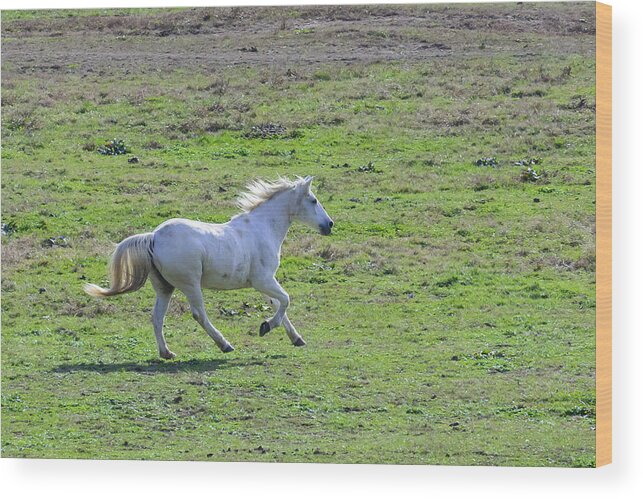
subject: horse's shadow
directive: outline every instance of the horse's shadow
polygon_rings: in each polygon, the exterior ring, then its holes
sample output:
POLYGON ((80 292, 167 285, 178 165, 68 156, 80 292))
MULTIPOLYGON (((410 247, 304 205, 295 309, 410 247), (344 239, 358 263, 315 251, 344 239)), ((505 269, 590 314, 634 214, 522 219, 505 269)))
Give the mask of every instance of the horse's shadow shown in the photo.
POLYGON ((237 367, 259 365, 263 365, 265 362, 256 359, 243 362, 236 360, 223 359, 205 360, 196 359, 181 361, 163 361, 155 359, 141 362, 103 363, 91 363, 63 364, 54 369, 53 372, 60 373, 86 372, 105 373, 128 372, 134 372, 146 374, 167 373, 192 372, 210 372, 232 367, 237 367))

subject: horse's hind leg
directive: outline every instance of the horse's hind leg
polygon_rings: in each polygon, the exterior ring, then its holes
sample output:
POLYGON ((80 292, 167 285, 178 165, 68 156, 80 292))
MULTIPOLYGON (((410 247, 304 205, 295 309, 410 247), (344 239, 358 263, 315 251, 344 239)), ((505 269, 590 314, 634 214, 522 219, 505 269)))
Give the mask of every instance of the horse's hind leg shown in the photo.
POLYGON ((215 328, 209 320, 204 305, 202 293, 200 286, 197 285, 181 289, 184 293, 189 301, 193 317, 198 322, 224 353, 230 352, 234 350, 232 346, 224 337, 220 331, 215 328))
MULTIPOLYGON (((307 344, 299 334, 288 318, 287 314, 284 314, 283 325, 291 341, 294 346, 304 346, 307 344)), ((276 313, 279 307, 279 303, 277 299, 272 298, 265 294, 264 296, 270 304, 276 313)))
POLYGON ((149 274, 156 293, 156 300, 153 311, 152 320, 160 357, 166 359, 173 359, 176 355, 168 349, 163 332, 163 326, 164 320, 172 295, 175 288, 171 285, 161 276, 154 270, 149 274))

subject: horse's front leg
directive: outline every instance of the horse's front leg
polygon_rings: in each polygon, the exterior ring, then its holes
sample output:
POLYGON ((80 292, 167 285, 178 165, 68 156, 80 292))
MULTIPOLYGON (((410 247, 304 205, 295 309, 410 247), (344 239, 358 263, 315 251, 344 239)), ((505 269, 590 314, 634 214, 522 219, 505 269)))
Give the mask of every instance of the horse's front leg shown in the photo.
POLYGON ((272 278, 253 283, 254 288, 271 298, 277 301, 278 305, 277 311, 273 317, 267 321, 263 322, 260 327, 260 336, 263 336, 273 329, 279 326, 283 323, 290 301, 289 296, 285 290, 281 286, 273 276, 272 278))
MULTIPOLYGON (((290 321, 287 314, 284 315, 283 324, 285 329, 291 341, 294 346, 305 346, 306 343, 297 331, 290 321)), ((276 313, 279 307, 279 302, 275 299, 265 295, 265 297, 270 304, 273 308, 276 313)))

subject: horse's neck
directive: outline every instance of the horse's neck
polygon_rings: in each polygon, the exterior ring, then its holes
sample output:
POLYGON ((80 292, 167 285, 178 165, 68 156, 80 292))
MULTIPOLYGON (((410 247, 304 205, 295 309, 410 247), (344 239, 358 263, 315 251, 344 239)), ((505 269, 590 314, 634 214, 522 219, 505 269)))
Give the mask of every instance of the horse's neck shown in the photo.
POLYGON ((254 209, 249 215, 252 218, 263 223, 266 229, 266 233, 271 240, 280 248, 292 222, 292 216, 290 208, 291 200, 291 193, 283 193, 272 198, 254 209))

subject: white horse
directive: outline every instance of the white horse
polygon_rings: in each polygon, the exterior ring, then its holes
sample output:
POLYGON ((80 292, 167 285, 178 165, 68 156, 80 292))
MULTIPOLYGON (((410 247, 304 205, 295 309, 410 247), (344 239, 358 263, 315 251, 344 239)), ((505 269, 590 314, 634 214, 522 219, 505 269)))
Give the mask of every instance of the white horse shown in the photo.
POLYGON ((119 244, 112 255, 109 268, 111 286, 108 290, 89 283, 84 288, 85 292, 95 297, 106 297, 134 291, 142 287, 149 275, 156 294, 152 320, 160 357, 171 360, 176 355, 168 349, 163 333, 164 318, 175 288, 181 290, 188 299, 193 316, 224 353, 234 351, 232 346, 209 320, 204 305, 202 288, 225 290, 252 287, 264 294, 275 310, 275 315, 260 325, 260 336, 283 324, 293 345, 304 346, 305 342, 288 319, 286 312, 290 302, 289 297, 274 276, 280 264, 281 247, 292 221, 298 220, 314 228, 324 235, 330 235, 333 222, 310 189, 313 177, 299 178, 294 181, 282 178, 274 182, 255 181, 248 185, 248 190, 239 197, 238 204, 243 211, 224 224, 212 224, 184 219, 171 219, 158 226, 154 232, 130 236, 119 244))

